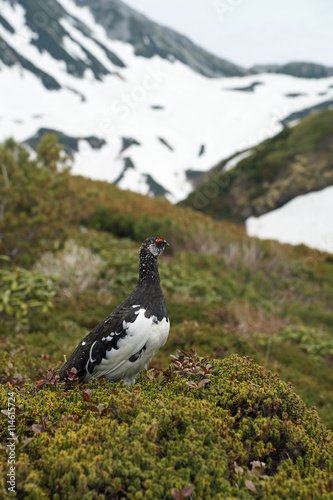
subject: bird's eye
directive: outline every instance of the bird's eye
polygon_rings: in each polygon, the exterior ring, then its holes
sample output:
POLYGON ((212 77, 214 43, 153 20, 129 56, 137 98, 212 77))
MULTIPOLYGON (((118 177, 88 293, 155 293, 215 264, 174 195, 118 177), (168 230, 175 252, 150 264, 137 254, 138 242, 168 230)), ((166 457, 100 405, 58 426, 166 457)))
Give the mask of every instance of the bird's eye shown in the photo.
POLYGON ((160 243, 165 241, 161 238, 157 238, 156 241, 156 243, 160 243))

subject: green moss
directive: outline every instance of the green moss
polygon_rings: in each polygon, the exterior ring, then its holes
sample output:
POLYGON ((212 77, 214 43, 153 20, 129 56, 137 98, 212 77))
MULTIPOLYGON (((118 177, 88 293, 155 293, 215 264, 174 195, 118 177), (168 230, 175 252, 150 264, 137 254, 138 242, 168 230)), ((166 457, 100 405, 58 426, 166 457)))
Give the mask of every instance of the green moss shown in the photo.
MULTIPOLYGON (((65 391, 59 388, 45 389, 36 394, 27 386, 20 392, 16 391, 17 404, 21 406, 16 431, 19 442, 17 457, 17 498, 36 498, 36 490, 40 498, 64 499, 141 498, 171 498, 171 490, 174 486, 180 490, 189 485, 194 487, 192 498, 254 498, 245 481, 251 479, 262 499, 296 498, 297 491, 307 493, 302 498, 331 498, 329 476, 333 471, 333 436, 320 422, 315 410, 307 408, 290 386, 280 381, 277 375, 265 370, 246 357, 231 356, 222 361, 210 360, 213 366, 211 381, 202 391, 190 389, 186 383, 189 379, 198 380, 198 376, 172 375, 168 377, 147 378, 143 372, 139 384, 129 391, 118 384, 110 384, 95 380, 85 385, 93 391, 90 401, 84 402, 79 388, 65 391), (264 462, 264 472, 255 475, 253 461, 264 462), (45 432, 32 432, 32 424, 44 424, 45 432), (91 408, 103 403, 102 416, 91 408)), ((2 407, 6 406, 8 387, 2 387, 2 407)), ((2 483, 2 498, 9 498, 2 483)), ((3 425, 2 438, 7 435, 3 425)))

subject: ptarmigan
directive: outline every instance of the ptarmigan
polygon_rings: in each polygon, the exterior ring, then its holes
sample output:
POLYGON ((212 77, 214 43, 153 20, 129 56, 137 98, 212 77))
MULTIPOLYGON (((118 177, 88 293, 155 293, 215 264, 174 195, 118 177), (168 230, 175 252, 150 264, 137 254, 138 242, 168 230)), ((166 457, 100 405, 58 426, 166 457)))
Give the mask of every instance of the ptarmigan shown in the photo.
POLYGON ((155 237, 150 237, 143 242, 140 248, 139 280, 137 285, 130 295, 105 319, 93 329, 77 347, 68 360, 59 371, 60 380, 65 379, 69 371, 75 367, 81 379, 88 380, 94 377, 104 377, 109 381, 115 381, 123 379, 125 385, 135 385, 135 379, 141 370, 147 366, 155 354, 165 343, 168 337, 170 325, 165 302, 161 287, 157 260, 168 244, 163 238, 155 237))

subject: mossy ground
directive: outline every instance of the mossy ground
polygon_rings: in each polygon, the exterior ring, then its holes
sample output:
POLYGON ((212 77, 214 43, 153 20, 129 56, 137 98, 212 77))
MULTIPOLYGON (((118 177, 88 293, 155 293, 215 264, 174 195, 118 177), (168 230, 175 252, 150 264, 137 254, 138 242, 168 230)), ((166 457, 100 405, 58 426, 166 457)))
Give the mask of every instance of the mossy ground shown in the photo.
MULTIPOLYGON (((243 499, 257 498, 278 499, 302 498, 323 499, 333 498, 331 475, 333 471, 333 435, 320 421, 315 410, 309 409, 288 384, 283 383, 277 375, 257 365, 249 358, 232 355, 221 361, 189 356, 190 361, 201 366, 211 363, 210 380, 201 390, 189 388, 187 381, 200 381, 201 375, 175 373, 173 366, 166 374, 151 372, 141 374, 137 385, 129 391, 118 384, 94 380, 81 388, 77 387, 67 390, 56 387, 45 387, 36 394, 30 383, 21 391, 15 391, 18 408, 16 435, 18 439, 17 474, 17 498, 64 499, 171 498, 172 488, 182 489, 189 485, 193 486, 192 498, 243 499), (90 388, 88 401, 81 395, 90 388), (36 425, 40 432, 32 432, 36 425)), ((2 474, 2 498, 9 498, 4 485, 5 474, 2 474)), ((7 387, 3 387, 2 406, 6 405, 7 387)), ((6 428, 2 426, 2 437, 6 438, 6 428)))

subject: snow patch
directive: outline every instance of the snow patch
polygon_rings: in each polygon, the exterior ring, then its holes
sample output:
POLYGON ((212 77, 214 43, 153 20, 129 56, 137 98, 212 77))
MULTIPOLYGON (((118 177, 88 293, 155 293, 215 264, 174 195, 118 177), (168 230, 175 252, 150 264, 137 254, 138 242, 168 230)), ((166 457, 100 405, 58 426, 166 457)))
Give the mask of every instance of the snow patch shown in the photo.
POLYGON ((62 40, 64 49, 73 57, 77 59, 80 59, 84 61, 88 58, 87 57, 85 53, 82 49, 80 45, 68 36, 64 36, 62 40))
POLYGON ((275 239, 282 243, 297 244, 304 244, 310 247, 331 253, 333 254, 333 185, 320 191, 308 193, 304 195, 298 196, 282 207, 257 218, 253 217, 248 218, 246 222, 246 228, 249 236, 254 236, 264 239, 275 239))
POLYGON ((237 155, 228 161, 225 165, 223 169, 224 172, 226 172, 230 170, 235 166, 242 160, 246 158, 252 154, 252 150, 248 150, 237 155))

